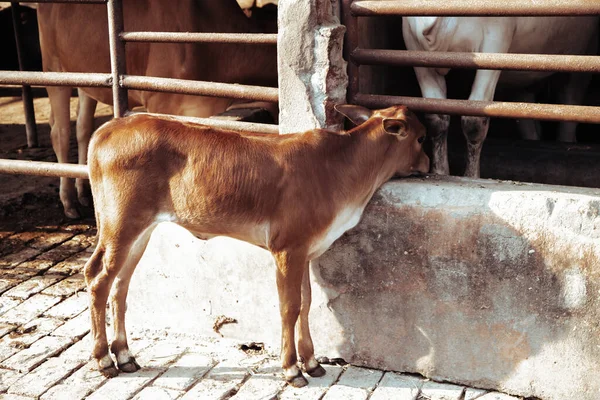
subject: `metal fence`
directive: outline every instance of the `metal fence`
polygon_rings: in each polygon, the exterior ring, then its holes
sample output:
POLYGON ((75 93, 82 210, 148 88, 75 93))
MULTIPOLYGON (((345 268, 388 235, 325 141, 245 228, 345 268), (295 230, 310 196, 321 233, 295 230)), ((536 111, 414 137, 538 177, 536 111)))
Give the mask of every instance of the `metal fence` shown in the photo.
POLYGON ((413 51, 403 50, 376 50, 359 48, 358 17, 393 15, 412 16, 476 16, 575 16, 600 14, 600 2, 585 0, 551 0, 537 1, 507 0, 465 0, 431 1, 416 0, 384 1, 342 0, 342 17, 347 29, 344 51, 348 66, 349 85, 347 98, 349 103, 375 108, 403 104, 416 111, 457 115, 515 118, 527 118, 543 120, 600 123, 600 107, 493 101, 478 101, 364 94, 359 92, 359 65, 381 65, 481 69, 576 72, 600 73, 600 56, 592 56, 482 53, 413 51))
MULTIPOLYGON (((111 73, 74 73, 11 71, 0 71, 0 85, 24 85, 24 104, 33 104, 30 96, 26 98, 29 85, 44 86, 100 87, 112 88, 114 112, 114 117, 123 117, 128 109, 127 89, 176 93, 272 102, 278 102, 278 88, 165 78, 127 75, 125 67, 125 42, 213 43, 264 44, 273 45, 277 44, 277 34, 192 33, 170 32, 124 32, 123 19, 122 0, 37 0, 38 3, 60 2, 65 3, 107 4, 111 73)), ((87 177, 87 166, 58 164, 56 163, 9 160, 0 160, 0 173, 8 173, 67 177, 78 178, 87 177)), ((278 127, 274 125, 198 118, 185 118, 187 120, 239 131, 278 133, 278 127)), ((28 128, 28 145, 35 145, 37 141, 28 128)), ((32 105, 26 118, 27 124, 31 124, 33 110, 32 105)), ((17 49, 19 49, 19 31, 14 31, 17 38, 17 49)), ((14 8, 19 3, 10 3, 14 8)))

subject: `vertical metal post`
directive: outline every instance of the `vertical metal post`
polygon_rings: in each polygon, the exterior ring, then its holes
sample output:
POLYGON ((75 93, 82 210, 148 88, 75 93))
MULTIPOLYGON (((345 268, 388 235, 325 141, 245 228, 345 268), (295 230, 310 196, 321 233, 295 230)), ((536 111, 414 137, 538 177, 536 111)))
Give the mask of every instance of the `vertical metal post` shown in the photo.
POLYGON ((351 104, 354 103, 354 98, 359 92, 359 65, 353 61, 351 56, 354 51, 359 46, 358 37, 358 18, 352 15, 351 12, 350 7, 353 0, 342 0, 342 22, 346 27, 345 42, 343 48, 344 57, 347 62, 348 87, 347 94, 347 102, 351 104))
MULTIPOLYGON (((32 93, 30 85, 22 85, 22 98, 24 109, 26 130, 27 142, 27 146, 30 148, 38 146, 38 139, 32 93)), ((19 67, 21 71, 27 70, 26 69, 24 57, 23 46, 21 39, 22 35, 21 28, 21 20, 19 10, 20 7, 18 2, 11 2, 12 19, 19 67)))
POLYGON ((112 85, 114 114, 115 118, 124 116, 128 108, 128 103, 127 90, 121 86, 121 78, 126 72, 125 42, 121 40, 120 35, 124 30, 123 23, 123 9, 121 0, 108 0, 107 4, 109 41, 111 64, 112 85))

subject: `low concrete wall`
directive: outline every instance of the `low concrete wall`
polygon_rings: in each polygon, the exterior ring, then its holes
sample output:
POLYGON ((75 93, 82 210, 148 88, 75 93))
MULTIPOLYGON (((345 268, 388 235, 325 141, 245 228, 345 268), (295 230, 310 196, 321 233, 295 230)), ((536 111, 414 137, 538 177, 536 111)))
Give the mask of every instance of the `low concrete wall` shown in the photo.
MULTIPOLYGON (((600 256, 600 193, 594 190, 493 181, 430 177, 389 182, 375 196, 359 225, 335 243, 331 250, 312 264, 313 302, 311 325, 318 355, 341 356, 351 363, 399 371, 416 372, 432 378, 552 400, 566 399, 593 400, 600 398, 600 336, 599 332, 600 256)), ((238 323, 225 325, 220 331, 226 336, 265 342, 272 347, 278 347, 280 332, 274 266, 268 252, 237 241, 221 238, 201 242, 177 226, 166 224, 158 228, 134 276, 129 300, 128 325, 133 332, 151 331, 196 335, 214 334, 212 325, 219 314, 237 319, 238 323)))

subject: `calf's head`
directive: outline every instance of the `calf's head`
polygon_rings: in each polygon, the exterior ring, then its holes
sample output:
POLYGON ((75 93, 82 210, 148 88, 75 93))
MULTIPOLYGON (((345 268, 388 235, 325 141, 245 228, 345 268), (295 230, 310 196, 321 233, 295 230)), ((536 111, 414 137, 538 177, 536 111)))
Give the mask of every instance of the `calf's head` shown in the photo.
POLYGON ((386 155, 394 165, 395 175, 401 177, 417 174, 423 174, 429 172, 429 157, 424 153, 423 146, 426 136, 426 129, 413 112, 404 106, 393 106, 388 108, 373 111, 364 107, 353 105, 338 105, 334 108, 353 122, 357 127, 351 130, 350 133, 354 132, 367 136, 382 146, 389 146, 386 155))

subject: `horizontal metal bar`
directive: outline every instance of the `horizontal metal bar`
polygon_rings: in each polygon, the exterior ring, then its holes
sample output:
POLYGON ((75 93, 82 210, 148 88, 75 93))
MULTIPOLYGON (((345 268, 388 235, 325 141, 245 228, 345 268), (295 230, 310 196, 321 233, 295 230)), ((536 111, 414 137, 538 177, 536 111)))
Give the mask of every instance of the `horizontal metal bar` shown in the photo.
POLYGON ((13 71, 0 71, 0 85, 23 85, 46 86, 63 86, 86 87, 111 87, 112 81, 110 74, 96 73, 49 72, 13 71))
POLYGON ((600 14, 600 2, 592 0, 501 0, 454 0, 450 1, 424 0, 380 1, 359 1, 352 2, 350 9, 353 15, 360 16, 394 15, 413 16, 431 15, 436 16, 461 15, 468 16, 482 15, 487 16, 540 16, 593 15, 600 14))
POLYGON ((82 178, 87 179, 89 178, 89 171, 87 165, 72 164, 68 164, 49 162, 30 161, 20 160, 0 159, 0 173, 32 175, 58 177, 82 178))
POLYGON ((206 42, 213 43, 228 43, 251 44, 277 44, 277 34, 265 34, 257 33, 253 34, 243 33, 203 33, 181 32, 123 32, 120 36, 123 41, 130 42, 153 42, 176 43, 202 43, 206 42))
POLYGON ((139 112, 132 111, 127 113, 127 115, 144 114, 159 116, 165 118, 205 125, 217 128, 230 130, 240 132, 256 133, 275 134, 279 134, 279 125, 256 123, 234 121, 216 118, 201 118, 166 114, 139 112))
POLYGON ((507 70, 569 72, 600 73, 600 56, 537 54, 478 53, 472 52, 448 52, 426 51, 391 50, 357 49, 351 55, 353 61, 359 64, 368 65, 382 65, 428 67, 507 70))
POLYGON ((506 102, 477 101, 446 99, 423 98, 419 97, 389 96, 364 94, 357 94, 350 102, 370 108, 388 107, 399 104, 405 105, 414 111, 443 114, 526 119, 532 119, 554 121, 568 121, 584 123, 600 123, 600 107, 545 104, 506 102))
POLYGON ((104 0, 36 0, 35 3, 56 3, 85 4, 104 4, 108 1, 104 0))
POLYGON ((165 78, 125 75, 122 78, 121 85, 127 89, 142 90, 198 95, 227 98, 232 98, 273 102, 278 102, 278 88, 234 84, 199 81, 165 78))

